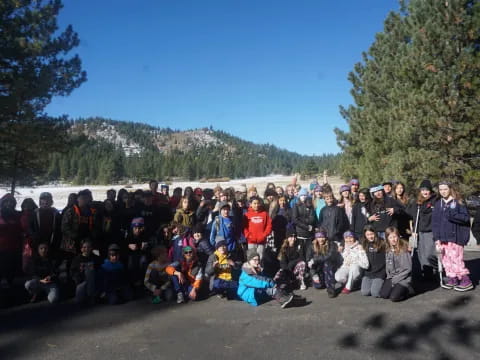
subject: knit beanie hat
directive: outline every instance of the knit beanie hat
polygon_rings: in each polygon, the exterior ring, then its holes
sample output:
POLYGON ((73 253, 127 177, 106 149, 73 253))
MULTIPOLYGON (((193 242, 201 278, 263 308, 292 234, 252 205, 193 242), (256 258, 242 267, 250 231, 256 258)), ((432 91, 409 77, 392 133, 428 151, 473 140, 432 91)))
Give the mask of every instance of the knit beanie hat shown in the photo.
POLYGON ((341 185, 340 188, 339 193, 340 191, 340 194, 345 191, 350 191, 350 187, 347 185, 341 185))
POLYGON ((49 192, 42 192, 40 195, 39 200, 44 199, 52 201, 53 199, 52 194, 49 192))
POLYGON ((301 196, 308 196, 308 192, 306 188, 302 188, 302 190, 301 188, 298 194, 299 198, 301 196))
POLYGON ((431 191, 433 190, 433 187, 431 181, 427 179, 424 179, 421 183, 419 187, 419 189, 427 189, 431 191))
POLYGON ((315 192, 323 192, 323 186, 319 185, 316 185, 314 189, 315 192))
POLYGON ((132 220, 131 225, 132 229, 134 227, 143 227, 144 225, 144 219, 142 217, 138 217, 133 219, 132 220))
POLYGON ((345 232, 344 232, 343 236, 344 238, 351 237, 355 238, 355 236, 353 232, 351 231, 347 231, 345 232))
POLYGON ((357 179, 351 179, 350 181, 350 185, 356 185, 360 186, 360 181, 357 179))
POLYGON ((196 224, 195 224, 192 230, 192 231, 193 234, 198 233, 202 233, 202 235, 204 231, 204 227, 202 223, 198 223, 196 224))
POLYGON ((370 192, 373 193, 377 192, 378 191, 383 191, 384 189, 383 190, 383 185, 375 185, 377 186, 373 186, 370 188, 370 192))
POLYGON ((226 246, 225 247, 227 246, 227 242, 224 240, 219 240, 221 241, 216 242, 215 247, 215 249, 217 249, 222 246, 226 246))
POLYGON ((327 238, 327 233, 323 231, 320 231, 316 232, 314 236, 316 237, 314 238, 327 238))

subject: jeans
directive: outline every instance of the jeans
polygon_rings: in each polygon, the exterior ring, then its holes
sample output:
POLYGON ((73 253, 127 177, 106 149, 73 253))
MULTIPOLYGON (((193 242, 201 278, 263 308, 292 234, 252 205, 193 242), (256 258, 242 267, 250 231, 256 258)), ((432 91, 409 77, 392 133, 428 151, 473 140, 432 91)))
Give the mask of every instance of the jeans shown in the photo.
POLYGON ((365 296, 380 297, 380 293, 384 282, 384 279, 378 278, 369 278, 365 275, 362 279, 361 288, 361 294, 365 296))
POLYGON ((75 299, 77 303, 81 303, 85 301, 87 297, 91 298, 95 295, 96 289, 96 283, 95 278, 96 274, 94 269, 86 269, 85 272, 85 280, 76 286, 76 292, 75 299))
POLYGON ((248 250, 253 249, 255 249, 258 253, 260 257, 260 260, 262 260, 265 247, 265 245, 263 244, 248 244, 248 250))
POLYGON ((50 303, 56 303, 59 299, 59 290, 56 283, 49 283, 45 284, 40 282, 41 281, 37 279, 33 279, 25 282, 25 289, 32 295, 38 295, 42 293, 47 293, 47 298, 50 303))

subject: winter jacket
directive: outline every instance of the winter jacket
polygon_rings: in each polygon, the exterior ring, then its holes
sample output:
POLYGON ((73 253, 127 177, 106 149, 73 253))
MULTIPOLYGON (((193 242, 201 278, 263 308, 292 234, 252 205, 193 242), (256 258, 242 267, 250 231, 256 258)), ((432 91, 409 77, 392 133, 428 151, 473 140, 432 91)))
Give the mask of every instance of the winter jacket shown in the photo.
POLYGON ((391 197, 385 196, 382 201, 375 201, 375 199, 370 202, 369 214, 372 216, 376 214, 380 216, 380 221, 372 221, 371 224, 374 228, 376 232, 385 232, 385 228, 392 226, 396 226, 396 222, 394 216, 390 216, 385 209, 394 208, 394 214, 399 211, 399 207, 397 202, 391 197))
POLYGON ((314 230, 316 223, 317 223, 315 210, 313 206, 307 207, 302 201, 298 201, 292 209, 292 218, 296 228, 297 236, 303 238, 313 238, 314 230))
POLYGON ((369 265, 368 258, 365 251, 359 243, 355 242, 354 244, 350 245, 345 244, 344 250, 341 255, 343 259, 342 268, 346 267, 347 268, 353 265, 357 265, 363 269, 367 269, 369 265))
POLYGON ((320 217, 320 213, 322 209, 326 206, 325 200, 319 198, 314 200, 315 214, 316 214, 317 222, 319 222, 320 217))
POLYGON ((242 267, 242 271, 239 280, 239 284, 237 294, 242 300, 248 303, 253 306, 257 306, 268 299, 268 297, 264 291, 261 291, 275 286, 275 282, 270 278, 265 277, 260 274, 256 274, 247 262, 242 267))
POLYGON ((398 230, 399 230, 400 236, 403 238, 408 238, 409 234, 411 217, 407 209, 410 203, 406 205, 399 201, 394 199, 396 203, 397 207, 397 208, 393 216, 395 222, 398 230))
POLYGON ((325 254, 318 253, 320 254, 315 253, 313 245, 309 247, 306 256, 307 262, 309 267, 313 272, 317 272, 322 271, 324 263, 329 263, 335 270, 341 262, 341 256, 338 252, 338 248, 336 243, 332 241, 329 241, 328 252, 325 254))
POLYGON ((228 254, 221 254, 216 250, 209 258, 207 264, 205 272, 208 276, 213 276, 220 279, 227 281, 232 281, 232 273, 233 267, 228 262, 229 259, 228 254), (214 266, 213 264, 217 261, 219 262, 214 266))
POLYGON ((411 283, 411 278, 412 264, 411 255, 406 251, 399 254, 395 254, 392 250, 386 253, 386 279, 391 279, 392 282, 392 286, 399 284, 405 287, 409 287, 411 283))
POLYGON ((100 269, 100 272, 102 281, 100 285, 102 291, 109 292, 114 291, 127 285, 127 276, 126 271, 124 266, 121 262, 117 262, 113 263, 109 260, 105 259, 100 269))
POLYGON ((364 274, 367 278, 372 279, 385 279, 386 275, 386 255, 384 250, 380 251, 373 246, 369 245, 365 251, 367 256, 369 265, 364 274))
POLYGON ((480 245, 480 208, 477 208, 473 223, 472 224, 472 228, 471 228, 473 235, 475 238, 477 242, 477 245, 480 245))
POLYGON ((12 215, 6 218, 0 213, 0 253, 5 252, 17 252, 21 251, 23 241, 22 236, 23 232, 20 220, 20 213, 15 211, 12 215))
POLYGON ((215 247, 217 236, 221 237, 225 240, 227 244, 227 248, 229 252, 235 250, 236 246, 236 242, 234 236, 234 228, 232 219, 229 217, 224 217, 220 215, 214 218, 211 230, 210 237, 210 244, 215 247))
POLYGON ((214 249, 207 240, 202 238, 199 242, 195 242, 196 252, 200 266, 204 269, 206 265, 209 257, 214 253, 214 249))
POLYGON ((95 270, 99 268, 100 262, 100 258, 92 253, 90 256, 86 257, 80 254, 73 259, 70 269, 70 273, 72 278, 76 284, 82 283, 85 279, 85 270, 91 267, 95 270))
POLYGON ((452 242, 462 246, 468 244, 470 236, 470 215, 465 205, 459 203, 455 200, 451 200, 447 204, 442 198, 435 203, 432 213, 432 228, 434 241, 448 242, 452 242))
POLYGON ((409 214, 413 222, 413 231, 422 232, 432 232, 432 214, 436 197, 434 193, 428 200, 419 205, 415 202, 413 202, 407 207, 407 211, 409 214), (417 217, 417 210, 419 215, 418 220, 418 230, 415 229, 415 225, 417 217))
POLYGON ((169 259, 173 262, 177 261, 181 261, 183 258, 183 247, 189 246, 196 250, 194 238, 189 235, 190 234, 185 234, 185 236, 175 235, 172 239, 171 244, 168 255, 169 259))
POLYGON ((175 223, 180 224, 186 227, 191 228, 192 228, 195 223, 196 223, 196 219, 195 212, 190 210, 186 211, 183 209, 177 209, 173 221, 175 223))
POLYGON ((349 222, 344 209, 334 205, 331 206, 326 206, 321 210, 320 215, 320 221, 319 225, 327 230, 327 236, 330 240, 339 242, 343 242, 343 233, 349 229, 349 222))
POLYGON ((250 207, 247 212, 244 216, 243 226, 244 230, 244 235, 246 239, 248 244, 264 244, 268 235, 271 233, 272 227, 271 220, 266 211, 255 211, 250 207))
POLYGON ((301 261, 305 261, 305 256, 304 249, 300 242, 298 244, 292 247, 285 247, 285 253, 281 252, 280 259, 280 266, 282 270, 293 271, 296 265, 301 261))
POLYGON ((45 243, 49 244, 49 250, 51 254, 59 249, 62 235, 61 232, 61 221, 62 217, 58 210, 52 207, 44 209, 40 208, 34 210, 30 225, 33 243, 33 247, 37 248, 40 243, 45 243), (42 219, 50 219, 51 222, 47 224, 42 224, 42 219))
POLYGON ((366 202, 356 202, 353 207, 352 212, 352 218, 350 228, 351 231, 355 233, 358 240, 363 236, 363 232, 364 228, 368 223, 368 217, 370 216, 368 210, 369 204, 366 202))
POLYGON ((47 257, 35 256, 33 262, 33 279, 41 280, 50 275, 52 281, 54 281, 56 277, 57 273, 55 264, 53 260, 47 257))
POLYGON ((190 262, 182 261, 175 262, 168 266, 165 271, 166 271, 168 275, 173 276, 176 270, 182 273, 186 279, 195 289, 199 289, 202 283, 203 276, 203 272, 199 264, 196 260, 190 262))
POLYGON ((62 217, 62 233, 63 237, 61 243, 61 249, 68 252, 73 253, 79 252, 80 242, 84 239, 89 239, 95 243, 98 237, 101 224, 98 218, 98 214, 96 209, 92 207, 81 209, 76 205, 67 209, 65 214, 62 217))
POLYGON ((275 245, 278 248, 286 237, 286 230, 288 225, 292 223, 291 209, 287 208, 278 208, 272 218, 272 229, 274 237, 275 245))

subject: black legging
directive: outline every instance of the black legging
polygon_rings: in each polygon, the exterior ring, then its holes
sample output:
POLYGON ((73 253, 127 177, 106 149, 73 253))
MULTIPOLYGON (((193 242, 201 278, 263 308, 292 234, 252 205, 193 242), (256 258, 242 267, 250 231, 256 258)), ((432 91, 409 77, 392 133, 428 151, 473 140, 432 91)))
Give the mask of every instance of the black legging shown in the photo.
POLYGON ((384 298, 385 299, 389 299, 394 302, 396 302, 404 300, 408 297, 408 292, 409 294, 408 288, 399 284, 395 284, 393 287, 391 279, 386 279, 381 289, 380 293, 380 297, 384 298))

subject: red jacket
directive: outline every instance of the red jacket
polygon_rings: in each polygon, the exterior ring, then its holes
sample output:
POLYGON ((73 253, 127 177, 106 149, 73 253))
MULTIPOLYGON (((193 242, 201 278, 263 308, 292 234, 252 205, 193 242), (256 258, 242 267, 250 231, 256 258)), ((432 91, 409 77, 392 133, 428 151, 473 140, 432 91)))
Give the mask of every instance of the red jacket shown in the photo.
POLYGON ((243 229, 244 235, 247 240, 247 243, 252 244, 265 244, 267 236, 271 233, 272 227, 271 223, 271 219, 266 211, 255 211, 250 207, 247 212, 244 216, 243 223, 243 229))

